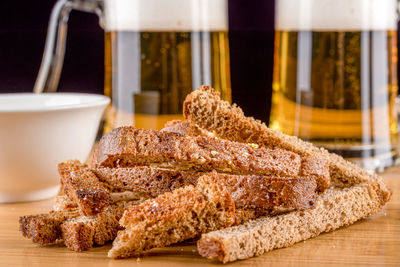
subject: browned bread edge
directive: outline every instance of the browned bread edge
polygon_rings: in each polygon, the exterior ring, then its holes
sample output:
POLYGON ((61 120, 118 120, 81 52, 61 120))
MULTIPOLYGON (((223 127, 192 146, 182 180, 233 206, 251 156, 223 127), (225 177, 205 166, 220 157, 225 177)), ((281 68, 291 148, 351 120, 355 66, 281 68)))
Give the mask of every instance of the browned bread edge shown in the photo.
POLYGON ((58 171, 60 175, 62 187, 66 195, 74 202, 78 205, 83 214, 90 216, 94 215, 100 212, 112 202, 110 193, 103 183, 100 182, 95 174, 85 165, 76 160, 72 160, 64 162, 58 164, 58 171))

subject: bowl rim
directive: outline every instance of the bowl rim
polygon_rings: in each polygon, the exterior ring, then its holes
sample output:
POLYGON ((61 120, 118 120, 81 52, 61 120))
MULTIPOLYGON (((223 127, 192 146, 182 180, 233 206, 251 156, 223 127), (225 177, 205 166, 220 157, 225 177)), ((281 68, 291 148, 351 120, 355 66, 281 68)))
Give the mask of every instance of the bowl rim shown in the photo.
POLYGON ((80 103, 66 104, 58 106, 56 105, 52 106, 30 107, 22 107, 19 109, 13 109, 2 107, 0 105, 0 114, 5 113, 12 113, 35 112, 42 112, 64 110, 69 110, 89 108, 103 106, 107 106, 110 102, 110 98, 107 96, 99 94, 81 93, 72 93, 56 92, 54 93, 44 93, 40 94, 30 93, 8 93, 0 94, 0 101, 2 98, 13 97, 21 98, 26 97, 39 97, 44 96, 48 97, 49 95, 66 96, 73 96, 90 98, 92 101, 85 103, 80 103))

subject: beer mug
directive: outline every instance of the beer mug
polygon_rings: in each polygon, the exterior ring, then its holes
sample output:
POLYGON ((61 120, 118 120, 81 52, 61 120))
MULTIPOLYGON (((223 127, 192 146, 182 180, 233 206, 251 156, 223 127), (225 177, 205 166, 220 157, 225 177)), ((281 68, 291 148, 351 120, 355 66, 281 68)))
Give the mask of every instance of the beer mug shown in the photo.
POLYGON ((202 84, 211 85, 220 92, 223 99, 231 101, 228 32, 227 0, 77 0, 59 0, 55 5, 51 15, 43 60, 34 89, 35 92, 56 91, 62 66, 65 44, 67 24, 69 13, 72 9, 96 13, 105 32, 105 72, 104 93, 112 99, 112 105, 107 109, 105 132, 120 125, 134 125, 139 128, 162 128, 166 121, 174 119, 182 119, 182 104, 187 94, 202 84))
POLYGON ((395 102, 398 88, 397 79, 397 4, 394 0, 276 0, 276 22, 272 108, 270 122, 272 128, 314 143, 355 162, 367 170, 378 171, 395 163, 397 158, 396 149, 398 134, 396 106, 395 102))

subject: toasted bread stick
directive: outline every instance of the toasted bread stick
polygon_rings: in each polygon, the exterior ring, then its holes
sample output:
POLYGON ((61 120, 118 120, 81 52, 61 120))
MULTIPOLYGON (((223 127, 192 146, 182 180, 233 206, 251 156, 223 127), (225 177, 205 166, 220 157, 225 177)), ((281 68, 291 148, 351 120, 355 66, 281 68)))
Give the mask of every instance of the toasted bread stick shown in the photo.
POLYGON ((175 168, 185 170, 210 171, 215 169, 220 172, 224 172, 236 174, 244 174, 251 173, 259 175, 272 175, 286 177, 297 177, 301 166, 301 159, 297 154, 280 149, 260 149, 251 144, 244 144, 215 138, 183 136, 179 134, 170 132, 160 132, 155 130, 141 129, 137 129, 133 127, 121 127, 113 130, 108 133, 100 140, 95 159, 96 166, 111 167, 131 167, 141 165, 152 165, 165 168, 175 168))
POLYGON ((127 210, 119 222, 126 229, 119 232, 107 256, 114 258, 123 258, 141 254, 153 248, 162 247, 196 237, 203 233, 227 227, 231 225, 235 222, 235 209, 234 204, 228 192, 219 184, 214 182, 207 176, 200 177, 196 187, 190 186, 179 188, 170 193, 166 193, 155 198, 144 202, 127 210))
POLYGON ((102 212, 93 216, 83 216, 77 217, 64 221, 61 226, 62 237, 66 246, 72 250, 77 251, 82 251, 93 247, 94 244, 100 245, 104 245, 106 242, 114 240, 117 233, 120 228, 118 221, 122 214, 120 207, 121 201, 120 203, 112 205, 107 208, 102 212))
POLYGON ((110 186, 111 189, 115 191, 131 191, 141 193, 151 197, 155 197, 166 192, 169 192, 177 188, 189 185, 195 185, 197 181, 198 177, 203 174, 199 172, 187 171, 183 171, 172 169, 163 169, 147 166, 135 166, 137 167, 123 168, 117 168, 101 167, 92 169, 100 181, 110 186))
POLYGON ((110 191, 100 182, 95 174, 85 165, 76 160, 72 160, 70 161, 63 162, 58 165, 58 169, 61 179, 61 183, 65 193, 69 198, 77 204, 83 213, 85 215, 89 216, 94 215, 100 212, 111 203, 110 191))
POLYGON ((280 215, 263 217, 249 221, 241 225, 231 227, 221 230, 203 234, 197 244, 199 253, 204 257, 211 259, 216 259, 225 263, 241 259, 246 259, 255 256, 261 255, 273 249, 291 246, 295 243, 314 237, 324 232, 332 231, 340 227, 351 224, 372 214, 379 212, 385 203, 385 193, 380 187, 378 183, 356 185, 350 188, 336 189, 328 189, 318 197, 316 207, 311 209, 296 211, 280 215))
POLYGON ((23 236, 30 239, 35 243, 42 245, 50 245, 56 243, 62 239, 61 225, 65 220, 76 217, 80 216, 79 212, 77 208, 70 208, 60 211, 51 211, 47 214, 43 214, 23 216, 19 218, 20 230, 22 232, 23 236))
MULTIPOLYGON (((273 213, 282 210, 286 211, 296 209, 305 209, 314 206, 316 195, 316 182, 313 176, 295 177, 296 178, 283 177, 248 175, 231 175, 218 173, 214 171, 208 174, 215 182, 225 186, 234 201, 237 208, 260 209, 268 211, 273 213)), ((110 185, 115 190, 128 190, 154 197, 159 195, 187 185, 197 185, 197 178, 205 174, 201 172, 181 171, 175 170, 159 169, 146 166, 128 168, 109 168, 103 167, 92 170, 97 174, 100 180, 110 185)))
POLYGON ((65 196, 58 196, 51 212, 43 214, 24 216, 19 218, 20 230, 24 237, 30 238, 33 242, 42 245, 50 245, 63 242, 69 248, 75 251, 82 251, 91 248, 94 244, 101 245, 115 238, 117 231, 121 229, 118 222, 125 210, 130 207, 141 203, 144 199, 139 199, 127 201, 120 201, 112 203, 101 212, 93 216, 85 216, 81 214, 79 208, 65 196))
POLYGON ((372 176, 354 164, 344 159, 340 156, 329 152, 323 148, 319 148, 294 136, 290 136, 273 130, 269 128, 263 123, 251 117, 246 117, 241 109, 235 105, 231 105, 226 101, 221 100, 218 92, 208 86, 202 86, 186 97, 184 103, 183 112, 186 119, 197 127, 213 133, 219 137, 230 140, 245 143, 255 143, 262 147, 273 148, 280 148, 295 152, 303 157, 308 156, 312 156, 325 159, 329 162, 331 180, 333 185, 339 187, 349 187, 356 184, 374 181, 380 183, 380 187, 384 190, 386 199, 390 198, 391 192, 379 178, 372 176))

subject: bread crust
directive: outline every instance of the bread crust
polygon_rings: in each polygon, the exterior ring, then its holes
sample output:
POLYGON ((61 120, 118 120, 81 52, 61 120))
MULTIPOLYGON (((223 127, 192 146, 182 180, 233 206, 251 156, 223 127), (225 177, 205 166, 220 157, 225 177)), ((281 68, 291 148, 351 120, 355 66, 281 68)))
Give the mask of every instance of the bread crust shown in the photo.
POLYGON ((47 214, 30 215, 19 217, 19 230, 22 232, 23 236, 32 240, 32 242, 37 243, 41 245, 48 245, 57 243, 61 238, 61 229, 60 227, 65 218, 61 212, 51 212, 47 214))
POLYGON ((300 176, 312 178, 316 181, 317 185, 317 191, 321 192, 330 187, 331 183, 330 175, 329 170, 329 161, 323 158, 314 156, 303 156, 302 159, 302 164, 300 172, 300 176))
POLYGON ((234 175, 220 174, 214 171, 206 175, 216 183, 223 185, 229 193, 234 201, 236 208, 251 209, 259 209, 271 212, 278 212, 282 210, 288 211, 296 209, 307 209, 314 206, 316 197, 316 181, 312 178, 293 178, 271 177, 252 175, 234 175))
POLYGON ((100 181, 105 183, 110 186, 113 191, 132 191, 141 193, 151 197, 155 197, 166 192, 169 192, 177 188, 189 185, 195 185, 198 178, 203 173, 187 171, 182 171, 171 169, 163 169, 147 166, 135 166, 137 167, 125 168, 115 168, 101 167, 92 169, 100 181))
POLYGON ((62 234, 63 241, 65 246, 74 251, 79 252, 83 251, 92 247, 93 243, 94 229, 88 225, 83 222, 73 222, 67 221, 61 224, 62 234))
POLYGON ((117 219, 114 215, 115 211, 113 208, 109 210, 90 217, 82 216, 67 220, 62 223, 61 226, 62 237, 66 246, 72 250, 79 252, 92 248, 94 244, 100 245, 104 245, 107 241, 113 241, 120 227, 117 219))
POLYGON ((301 159, 297 154, 280 149, 275 149, 257 148, 251 145, 228 141, 215 138, 183 136, 179 134, 170 132, 160 132, 155 130, 139 129, 132 127, 121 127, 113 130, 106 134, 100 141, 97 151, 96 161, 96 166, 111 167, 128 167, 151 164, 166 168, 175 168, 191 170, 207 171, 216 170, 220 172, 227 172, 235 174, 245 174, 249 173, 261 175, 272 175, 286 177, 297 177, 301 166, 301 159))
POLYGON ((76 160, 71 160, 58 164, 58 169, 61 179, 62 188, 67 196, 79 206, 84 215, 91 216, 100 212, 112 202, 111 200, 110 193, 104 184, 100 182, 95 174, 85 165, 76 160))

